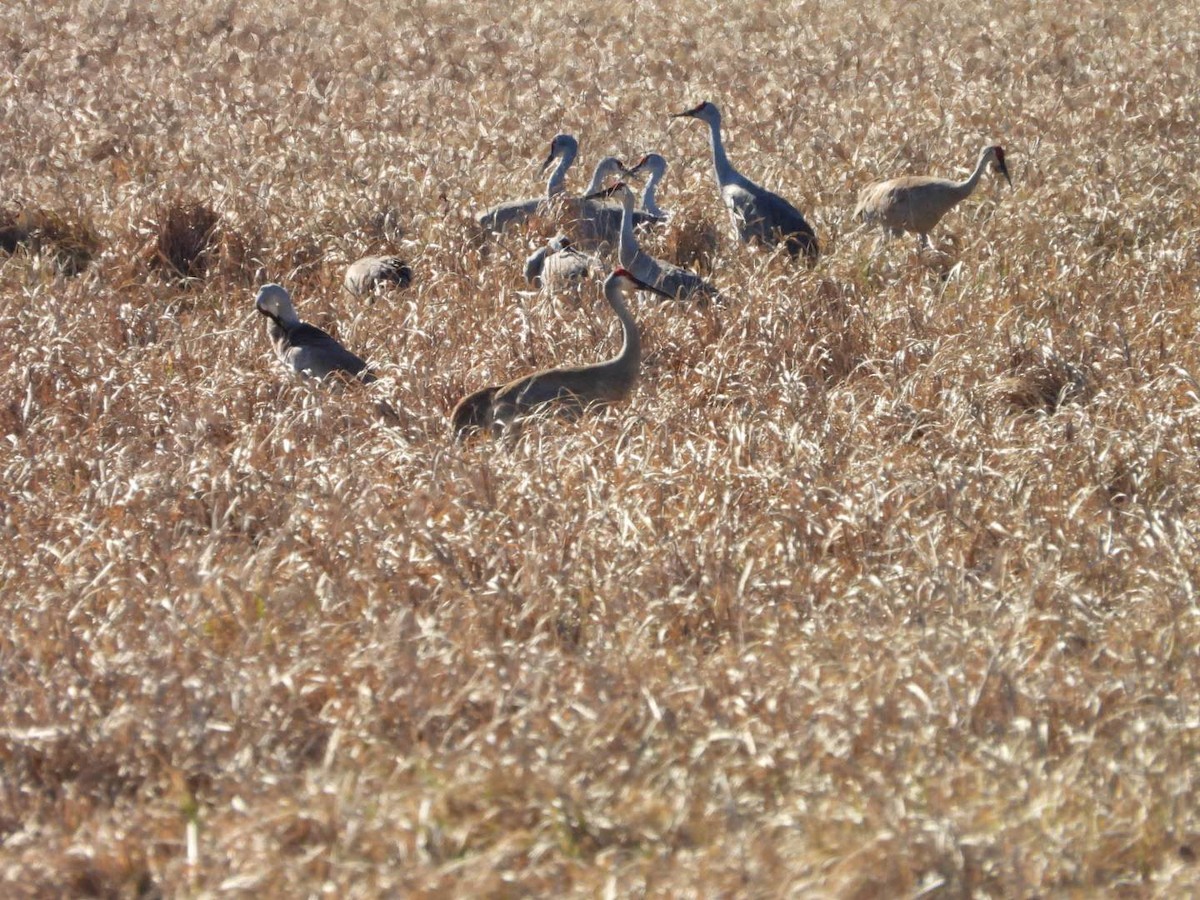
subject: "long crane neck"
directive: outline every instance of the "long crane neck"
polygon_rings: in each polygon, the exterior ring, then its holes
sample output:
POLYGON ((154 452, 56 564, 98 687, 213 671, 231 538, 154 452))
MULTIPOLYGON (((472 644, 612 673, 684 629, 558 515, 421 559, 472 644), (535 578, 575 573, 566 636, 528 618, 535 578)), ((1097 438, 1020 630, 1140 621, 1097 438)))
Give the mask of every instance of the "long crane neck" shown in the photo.
POLYGON ((610 174, 616 171, 620 168, 620 161, 613 157, 604 157, 597 165, 593 173, 591 182, 582 196, 587 196, 599 192, 604 186, 604 184, 610 174))
POLYGON ((976 188, 982 176, 986 170, 989 159, 986 149, 980 157, 973 173, 965 180, 954 184, 954 188, 959 195, 960 199, 964 199, 970 195, 976 188))
POLYGON ((642 206, 645 211, 656 218, 666 218, 665 213, 656 205, 655 194, 658 184, 664 174, 662 170, 654 170, 651 174, 644 188, 642 198, 642 206))
POLYGON ((641 345, 639 329, 624 301, 622 286, 616 279, 612 279, 605 285, 605 297, 621 323, 623 335, 623 342, 621 350, 608 364, 628 375, 635 375, 641 359, 641 345))
POLYGON ((633 199, 632 192, 626 188, 621 192, 622 208, 620 231, 618 245, 618 256, 621 266, 631 271, 637 271, 633 268, 635 260, 641 253, 634 231, 633 222, 633 199))
POLYGON ((558 159, 558 163, 548 179, 547 186, 547 199, 553 198, 565 191, 565 179, 566 173, 574 161, 578 151, 576 147, 567 145, 558 159))
POLYGON ((720 120, 710 119, 706 121, 709 126, 710 143, 712 151, 715 176, 718 183, 722 188, 731 185, 746 186, 746 180, 733 167, 726 154, 722 138, 720 120))

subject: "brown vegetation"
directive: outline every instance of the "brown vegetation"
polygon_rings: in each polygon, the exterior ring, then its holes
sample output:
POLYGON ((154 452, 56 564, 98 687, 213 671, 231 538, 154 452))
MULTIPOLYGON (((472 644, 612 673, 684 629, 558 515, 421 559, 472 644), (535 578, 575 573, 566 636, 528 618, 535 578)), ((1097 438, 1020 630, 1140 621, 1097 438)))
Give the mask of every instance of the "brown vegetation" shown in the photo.
POLYGON ((1196 9, 1146 4, 640 4, 615 26, 611 7, 586 0, 514 5, 308 2, 10 3, 0 21, 0 152, 7 210, 48 210, 94 230, 92 263, 71 278, 20 246, 0 258, 0 896, 66 896, 1185 896, 1200 892, 1200 657, 1200 341, 1200 183, 1194 166, 1200 54, 1196 9), (718 223, 711 272, 728 303, 709 309, 634 300, 645 351, 640 384, 625 404, 571 421, 547 416, 510 442, 452 442, 447 417, 456 399, 511 372, 592 359, 615 329, 599 295, 578 307, 527 290, 521 264, 539 236, 524 230, 477 249, 471 214, 505 198, 538 195, 546 141, 559 130, 579 136, 583 173, 601 156, 661 151, 672 164, 659 199, 677 220, 718 223), (936 232, 949 257, 933 262, 901 248, 872 257, 875 235, 849 221, 858 189, 884 174, 962 172, 964 148, 1004 143, 1015 189, 986 181, 936 232), (823 258, 812 271, 730 240, 702 128, 668 127, 666 115, 708 98, 721 104, 731 158, 806 214, 821 239, 823 258), (369 391, 311 384, 279 368, 252 309, 255 288, 282 282, 320 324, 380 367, 369 391), (385 246, 413 264, 411 287, 371 306, 341 290, 345 262, 385 246), (199 202, 219 218, 184 266, 146 267, 171 212, 199 202))

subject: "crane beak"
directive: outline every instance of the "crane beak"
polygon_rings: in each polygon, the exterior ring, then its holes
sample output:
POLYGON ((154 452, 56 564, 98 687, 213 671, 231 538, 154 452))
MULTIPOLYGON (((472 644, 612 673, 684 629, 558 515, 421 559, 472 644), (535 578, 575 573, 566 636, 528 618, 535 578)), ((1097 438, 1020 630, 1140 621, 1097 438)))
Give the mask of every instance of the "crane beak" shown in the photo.
POLYGON ((698 113, 707 105, 707 101, 699 103, 696 107, 671 115, 670 118, 689 117, 695 117, 699 118, 698 113))
POLYGON ((673 296, 662 290, 641 280, 624 268, 617 268, 613 274, 618 274, 624 277, 630 281, 640 290, 656 294, 667 299, 675 299, 673 296))
POLYGON ((1000 162, 997 167, 998 171, 1005 177, 1009 184, 1010 188, 1013 188, 1013 183, 1009 173, 1009 171, 1005 162, 1000 162))
POLYGON ((583 197, 584 200, 593 200, 609 198, 624 186, 624 182, 618 182, 583 197))

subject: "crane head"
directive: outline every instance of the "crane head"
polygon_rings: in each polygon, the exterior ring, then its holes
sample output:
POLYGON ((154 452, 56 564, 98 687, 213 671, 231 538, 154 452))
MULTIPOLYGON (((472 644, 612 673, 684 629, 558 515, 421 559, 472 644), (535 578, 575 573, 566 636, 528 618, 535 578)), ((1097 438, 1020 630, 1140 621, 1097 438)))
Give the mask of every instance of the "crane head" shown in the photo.
POLYGON ((1005 161, 1005 152, 1002 146, 997 145, 993 145, 986 150, 992 155, 992 166, 995 171, 1003 175, 1006 179, 1011 187, 1013 186, 1011 177, 1005 161))
POLYGON ((492 403, 497 387, 487 387, 464 397, 455 406, 451 415, 451 429, 456 439, 460 441, 492 424, 492 403))
POLYGON ((675 299, 672 295, 640 279, 628 270, 618 266, 611 273, 605 283, 606 289, 610 283, 615 283, 623 289, 642 290, 650 292, 669 299, 675 299))
POLYGON ((671 115, 670 118, 687 117, 697 118, 707 122, 719 121, 720 117, 720 113, 715 105, 707 101, 704 101, 693 108, 671 115))
POLYGON ((657 171, 665 173, 667 167, 667 163, 664 157, 657 153, 645 154, 632 168, 624 169, 624 175, 628 177, 636 177, 647 171, 652 174, 657 171))
POLYGON ((551 164, 556 159, 569 154, 573 157, 578 147, 576 140, 570 135, 561 132, 553 137, 550 147, 549 153, 542 165, 540 171, 544 172, 551 164))
POLYGON ((257 311, 278 323, 298 323, 299 319, 295 311, 288 291, 280 285, 272 283, 262 286, 257 293, 255 300, 255 306, 257 311))
MULTIPOLYGON (((583 200, 594 200, 605 199, 622 192, 628 192, 628 185, 623 181, 618 181, 613 184, 585 196, 583 200)), ((623 171, 629 172, 623 168, 622 166, 623 171)))

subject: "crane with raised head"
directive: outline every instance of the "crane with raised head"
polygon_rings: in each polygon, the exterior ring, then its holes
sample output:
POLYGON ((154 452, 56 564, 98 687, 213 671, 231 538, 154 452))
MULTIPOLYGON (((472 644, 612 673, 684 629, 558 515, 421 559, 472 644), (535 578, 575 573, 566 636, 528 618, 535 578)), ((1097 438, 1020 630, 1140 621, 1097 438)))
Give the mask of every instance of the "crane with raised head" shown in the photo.
POLYGON ((368 385, 378 379, 368 371, 368 364, 320 328, 302 322, 296 314, 289 292, 280 285, 271 283, 260 287, 255 299, 256 310, 268 319, 267 334, 280 361, 295 372, 318 378, 324 378, 334 372, 343 372, 368 385))
POLYGON ((371 292, 377 285, 395 284, 401 287, 407 286, 411 282, 412 274, 411 267, 399 256, 368 256, 360 259, 348 266, 343 280, 344 288, 356 296, 362 296, 371 292))
POLYGON ((869 185, 860 192, 854 215, 868 225, 880 224, 887 236, 896 237, 905 231, 918 234, 918 248, 930 246, 929 233, 952 208, 973 193, 989 165, 1012 185, 1003 147, 991 144, 982 150, 973 174, 962 181, 926 176, 906 176, 869 185))
POLYGON ((569 134, 559 133, 552 140, 549 153, 541 167, 543 174, 556 160, 557 162, 548 179, 545 196, 504 202, 492 207, 479 215, 477 221, 486 232, 501 233, 509 226, 522 222, 545 208, 546 202, 564 193, 566 173, 578 154, 578 144, 575 138, 569 134))
POLYGON ((589 365, 545 369, 497 386, 484 388, 466 396, 456 405, 451 415, 452 430, 458 438, 480 429, 499 430, 519 417, 548 405, 554 405, 566 411, 580 412, 592 405, 618 402, 628 398, 638 377, 641 357, 640 331, 626 304, 626 295, 635 290, 659 291, 618 267, 604 281, 604 296, 620 322, 623 337, 621 350, 609 360, 589 365))
POLYGON ((690 299, 705 301, 719 299, 719 293, 713 285, 697 274, 667 261, 656 259, 643 251, 636 238, 634 224, 634 194, 625 182, 619 182, 601 192, 596 196, 616 196, 621 203, 623 213, 618 244, 618 258, 621 266, 632 273, 644 283, 654 286, 661 295, 681 300, 690 299))
POLYGON ((819 245, 814 232, 801 213, 785 199, 751 181, 736 170, 727 157, 722 139, 720 110, 712 103, 706 101, 691 109, 675 114, 670 118, 693 117, 708 124, 715 176, 722 201, 729 211, 740 239, 746 243, 759 243, 771 246, 782 244, 791 257, 804 256, 810 264, 815 263, 819 255, 819 245))

